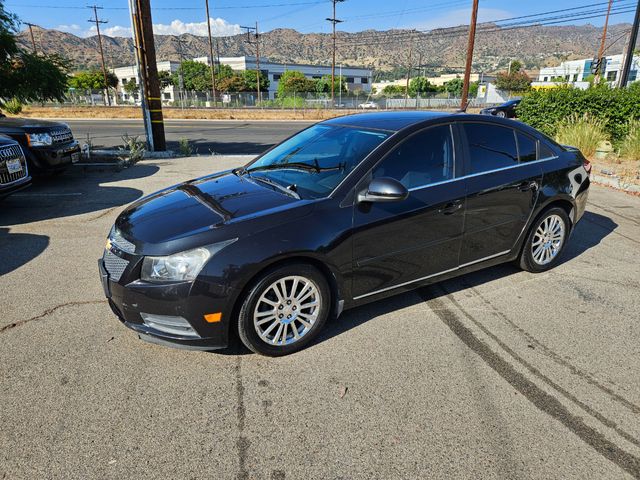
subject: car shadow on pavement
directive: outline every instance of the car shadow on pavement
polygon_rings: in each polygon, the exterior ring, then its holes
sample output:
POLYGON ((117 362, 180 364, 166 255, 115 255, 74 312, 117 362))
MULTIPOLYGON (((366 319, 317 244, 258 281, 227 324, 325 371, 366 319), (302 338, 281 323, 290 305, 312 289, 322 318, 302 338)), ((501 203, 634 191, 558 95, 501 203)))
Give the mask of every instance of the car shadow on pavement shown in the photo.
MULTIPOLYGON (((506 263, 484 269, 441 282, 437 282, 414 291, 400 294, 346 311, 337 319, 329 319, 325 327, 317 339, 310 344, 316 345, 346 332, 361 325, 374 318, 422 303, 425 298, 434 299, 516 274, 523 271, 513 263, 506 263)), ((596 246, 619 226, 612 219, 592 212, 587 211, 576 227, 562 256, 560 264, 570 261, 596 246)), ((243 346, 236 334, 230 335, 230 344, 228 348, 214 352, 226 355, 243 355, 253 353, 243 346)))
MULTIPOLYGON (((3 202, 0 211, 0 226, 21 225, 50 219, 67 217, 101 211, 106 211, 129 204, 142 196, 143 192, 137 188, 114 186, 109 186, 109 183, 147 177, 155 174, 160 168, 156 165, 139 165, 119 171, 81 171, 79 166, 73 167, 62 175, 38 179, 31 187, 8 197, 3 202)), ((86 220, 91 221, 101 217, 104 212, 95 217, 86 220)))
MULTIPOLYGON (((202 138, 197 139, 189 139, 189 143, 194 152, 201 155, 256 155, 262 153, 273 146, 276 142, 270 143, 240 142, 218 142, 202 138)), ((180 143, 177 141, 168 141, 167 144, 168 149, 176 151, 180 151, 180 143)))
POLYGON ((40 235, 20 233, 11 233, 8 228, 0 228, 0 277, 24 265, 40 255, 49 245, 49 237, 45 235, 40 235))

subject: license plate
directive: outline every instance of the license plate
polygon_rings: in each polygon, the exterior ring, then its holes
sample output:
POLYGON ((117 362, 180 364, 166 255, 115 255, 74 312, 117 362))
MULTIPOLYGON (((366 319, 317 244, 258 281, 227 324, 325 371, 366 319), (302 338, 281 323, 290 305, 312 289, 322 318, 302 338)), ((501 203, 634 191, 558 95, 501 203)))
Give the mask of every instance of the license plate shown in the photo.
POLYGON ((11 159, 6 162, 6 166, 9 174, 17 173, 18 172, 22 171, 22 167, 21 163, 19 159, 11 159))
POLYGON ((71 159, 72 163, 77 163, 80 159, 80 152, 76 152, 71 154, 71 159))

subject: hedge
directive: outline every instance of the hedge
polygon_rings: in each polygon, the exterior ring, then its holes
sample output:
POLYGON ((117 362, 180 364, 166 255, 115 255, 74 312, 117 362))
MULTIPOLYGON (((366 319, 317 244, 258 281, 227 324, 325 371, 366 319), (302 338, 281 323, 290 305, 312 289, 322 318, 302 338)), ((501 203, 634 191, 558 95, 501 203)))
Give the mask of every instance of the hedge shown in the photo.
POLYGON ((517 108, 517 112, 519 119, 552 137, 556 135, 556 128, 559 122, 574 113, 581 115, 586 113, 603 121, 607 132, 615 143, 620 141, 628 134, 629 119, 640 119, 640 82, 636 82, 626 89, 613 89, 606 86, 593 87, 585 90, 568 87, 562 87, 533 91, 524 96, 517 108))

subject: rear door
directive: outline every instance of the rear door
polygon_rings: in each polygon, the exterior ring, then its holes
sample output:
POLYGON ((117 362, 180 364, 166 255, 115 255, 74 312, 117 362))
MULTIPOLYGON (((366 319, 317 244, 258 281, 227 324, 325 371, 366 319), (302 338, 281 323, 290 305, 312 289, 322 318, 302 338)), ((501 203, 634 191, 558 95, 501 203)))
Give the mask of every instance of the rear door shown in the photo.
POLYGON ((514 128, 496 123, 482 122, 466 122, 461 124, 461 131, 466 149, 465 173, 466 207, 465 228, 460 258, 460 266, 504 254, 511 250, 533 211, 542 177, 541 165, 536 160, 537 141, 531 137, 514 128))

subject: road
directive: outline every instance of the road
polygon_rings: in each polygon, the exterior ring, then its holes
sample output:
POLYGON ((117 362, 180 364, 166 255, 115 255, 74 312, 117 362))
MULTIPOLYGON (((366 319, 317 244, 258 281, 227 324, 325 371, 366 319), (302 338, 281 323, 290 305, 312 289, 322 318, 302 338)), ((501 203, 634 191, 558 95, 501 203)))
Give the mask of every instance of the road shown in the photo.
MULTIPOLYGON (((295 121, 234 121, 204 120, 165 120, 165 129, 168 148, 177 150, 179 139, 188 139, 198 154, 208 155, 215 154, 258 154, 296 132, 310 125, 313 122, 295 121)), ((65 120, 78 140, 83 143, 87 141, 87 135, 91 139, 92 145, 97 148, 112 148, 123 145, 122 135, 126 135, 144 137, 144 127, 141 120, 114 119, 110 120, 93 119, 89 120, 65 120)))
POLYGON ((183 351, 144 343, 117 321, 104 300, 96 268, 109 227, 124 206, 142 195, 179 181, 242 163, 242 158, 197 157, 142 163, 120 172, 85 171, 80 167, 5 200, 0 215, 0 479, 63 478, 102 479, 140 478, 299 479, 540 478, 631 478, 640 476, 640 294, 640 198, 593 186, 587 213, 576 229, 560 265, 548 273, 533 275, 506 264, 349 311, 328 324, 320 339, 309 348, 289 357, 273 359, 250 354, 236 343, 227 350, 214 353, 183 351))

